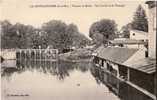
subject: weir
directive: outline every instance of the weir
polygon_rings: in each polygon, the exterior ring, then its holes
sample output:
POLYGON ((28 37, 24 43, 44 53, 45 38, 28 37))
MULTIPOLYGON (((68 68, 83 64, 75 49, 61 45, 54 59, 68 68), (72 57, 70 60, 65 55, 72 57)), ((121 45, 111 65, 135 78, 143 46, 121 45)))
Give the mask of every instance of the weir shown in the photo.
POLYGON ((3 58, 7 60, 11 59, 20 60, 39 60, 39 61, 41 60, 46 61, 44 60, 57 61, 58 57, 58 49, 4 49, 2 50, 1 51, 1 55, 3 58))
POLYGON ((17 49, 16 52, 16 59, 19 60, 39 60, 40 62, 40 60, 44 61, 47 60, 56 61, 58 58, 58 50, 56 49, 17 49))

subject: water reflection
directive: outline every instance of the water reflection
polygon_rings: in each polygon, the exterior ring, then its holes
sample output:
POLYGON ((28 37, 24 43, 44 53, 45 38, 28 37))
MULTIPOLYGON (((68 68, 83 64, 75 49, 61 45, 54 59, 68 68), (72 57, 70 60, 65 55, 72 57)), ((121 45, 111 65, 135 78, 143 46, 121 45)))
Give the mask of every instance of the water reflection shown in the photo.
POLYGON ((111 91, 116 95, 118 95, 119 84, 119 80, 115 77, 114 76, 107 73, 103 70, 99 68, 95 67, 92 67, 91 70, 91 74, 95 77, 95 81, 96 80, 98 84, 102 84, 106 85, 109 89, 111 91))
POLYGON ((121 81, 112 75, 106 72, 100 68, 95 66, 93 63, 86 62, 82 62, 78 63, 61 61, 57 62, 47 61, 31 61, 25 60, 21 62, 17 61, 16 62, 16 66, 8 67, 3 67, 2 70, 1 74, 2 78, 2 100, 56 100, 98 100, 96 99, 102 100, 106 99, 107 100, 119 100, 119 98, 122 100, 152 100, 151 98, 141 93, 141 92, 125 83, 125 82, 121 81), (17 96, 20 95, 29 95, 28 98, 24 97, 20 99, 17 97, 9 97, 12 96, 17 96))
POLYGON ((107 100, 120 100, 114 94, 110 93, 108 89, 105 85, 101 84, 97 84, 94 77, 91 74, 90 70, 93 65, 92 63, 86 62, 82 62, 78 63, 59 61, 60 62, 42 61, 28 61, 25 60, 21 62, 17 61, 16 63, 17 65, 13 67, 5 67, 1 74, 2 78, 2 100, 98 100, 96 99, 102 100, 106 99, 107 100))
POLYGON ((41 73, 48 74, 55 76, 57 76, 57 79, 62 80, 63 80, 67 77, 69 77, 71 71, 72 72, 73 70, 77 70, 83 72, 84 72, 88 71, 91 66, 91 63, 86 62, 80 63, 71 62, 69 63, 70 62, 61 61, 57 62, 49 61, 33 61, 26 60, 22 61, 16 61, 16 67, 9 67, 4 69, 1 76, 3 77, 7 76, 10 77, 13 73, 17 72, 15 73, 21 73, 27 71, 32 71, 30 72, 37 71, 41 73))
MULTIPOLYGON (((18 71, 18 69, 13 67, 9 68, 7 68, 3 69, 1 76, 3 77, 7 77, 8 78, 8 82, 11 78, 12 74, 18 71)), ((1 70, 2 70, 2 69, 1 68, 1 70)))
POLYGON ((144 94, 135 88, 129 85, 125 82, 118 79, 114 76, 108 73, 104 70, 102 70, 102 69, 95 66, 96 67, 92 67, 91 69, 91 73, 95 79, 98 84, 102 84, 106 85, 109 89, 113 93, 118 96, 121 100, 153 100, 152 98, 144 94))
POLYGON ((2 78, 2 100, 98 100, 96 99, 102 100, 106 99, 107 100, 120 100, 114 94, 110 93, 108 89, 105 85, 101 84, 97 84, 94 77, 91 74, 90 69, 93 65, 92 63, 86 62, 74 63, 70 62, 58 61, 60 62, 42 61, 25 61, 27 60, 20 62, 18 61, 16 62, 17 66, 13 67, 5 67, 1 74, 2 78))

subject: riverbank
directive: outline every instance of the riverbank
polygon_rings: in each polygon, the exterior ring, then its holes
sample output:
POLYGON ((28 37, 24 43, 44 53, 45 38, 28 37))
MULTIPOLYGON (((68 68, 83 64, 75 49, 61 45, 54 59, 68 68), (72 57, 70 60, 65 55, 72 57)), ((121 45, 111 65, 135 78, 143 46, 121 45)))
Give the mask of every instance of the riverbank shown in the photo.
MULTIPOLYGON (((63 53, 59 54, 58 59, 63 61, 74 62, 91 62, 92 60, 92 50, 91 49, 83 48, 79 48, 81 49, 77 49, 73 51, 67 53, 63 53)), ((13 50, 8 49, 10 50, 5 49, 7 50, 3 50, 2 49, 1 54, 0 56, 5 60, 15 60, 16 58, 16 52, 17 51, 13 50)))
POLYGON ((59 60, 67 61, 74 62, 91 62, 92 60, 92 50, 83 48, 79 49, 66 53, 60 54, 59 55, 59 60))

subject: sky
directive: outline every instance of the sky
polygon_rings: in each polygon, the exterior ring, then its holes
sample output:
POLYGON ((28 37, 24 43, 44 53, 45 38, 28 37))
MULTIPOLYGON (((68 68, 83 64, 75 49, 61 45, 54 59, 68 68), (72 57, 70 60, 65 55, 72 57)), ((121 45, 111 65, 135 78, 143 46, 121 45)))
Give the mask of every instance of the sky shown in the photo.
POLYGON ((17 22, 28 25, 32 25, 35 27, 40 28, 42 24, 51 20, 61 20, 67 24, 68 24, 72 23, 77 25, 80 32, 87 36, 88 36, 89 32, 89 29, 92 24, 93 23, 102 19, 110 19, 115 20, 118 26, 118 29, 130 22, 131 22, 134 13, 139 4, 141 4, 146 11, 147 13, 147 6, 143 0, 134 1, 110 0, 83 0, 77 0, 73 1, 65 0, 0 0, 0 20, 9 20, 13 25, 17 22), (57 5, 61 6, 66 4, 70 7, 52 7, 53 5, 57 5), (86 4, 87 5, 92 5, 92 7, 76 7, 76 5, 78 6, 82 6, 86 4), (46 7, 33 7, 36 5, 49 5, 46 7), (99 4, 99 7, 94 6, 99 4), (115 5, 111 7, 110 5, 115 5), (75 7, 73 6, 71 5, 75 5, 75 7), (51 7, 48 6, 52 5, 51 6, 51 7))

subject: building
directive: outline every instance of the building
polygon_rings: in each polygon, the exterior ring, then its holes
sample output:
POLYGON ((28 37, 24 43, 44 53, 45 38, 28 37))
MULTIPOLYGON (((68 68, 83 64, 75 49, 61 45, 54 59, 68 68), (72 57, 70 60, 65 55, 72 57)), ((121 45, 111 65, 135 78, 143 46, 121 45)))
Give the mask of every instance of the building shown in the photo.
POLYGON ((147 56, 148 58, 148 42, 146 39, 145 41, 141 40, 131 39, 125 38, 120 39, 110 40, 109 43, 110 46, 118 47, 129 48, 139 49, 143 51, 143 52, 140 53, 144 53, 146 58, 147 56))
POLYGON ((136 60, 134 59, 138 56, 134 56, 136 57, 133 57, 129 59, 124 63, 122 63, 126 66, 127 66, 128 73, 126 74, 130 75, 128 77, 129 82, 134 84, 134 85, 138 86, 142 89, 144 90, 141 92, 147 92, 147 94, 149 93, 151 97, 154 97, 155 95, 156 87, 155 89, 156 83, 155 84, 156 78, 156 60, 154 59, 149 58, 137 59, 136 60))
POLYGON ((146 41, 133 39, 116 39, 114 40, 110 40, 109 43, 110 46, 120 47, 131 48, 141 49, 142 50, 147 51, 148 43, 147 39, 146 41))
POLYGON ((149 43, 148 47, 149 53, 149 57, 157 59, 156 58, 156 11, 157 5, 156 7, 157 3, 156 5, 157 1, 147 1, 146 4, 148 4, 148 11, 149 9, 148 13, 149 11, 148 22, 148 45, 149 43))
MULTIPOLYGON (((113 93, 118 94, 118 89, 119 85, 118 80, 119 77, 121 77, 125 75, 121 74, 119 68, 120 67, 122 66, 122 62, 123 63, 135 53, 139 50, 135 49, 126 48, 116 47, 111 47, 105 48, 103 45, 101 46, 97 49, 96 48, 95 53, 97 53, 94 58, 94 62, 96 65, 96 66, 100 68, 106 72, 107 72, 107 75, 104 81, 105 82, 106 82, 109 87, 112 88, 112 92, 115 92, 113 93), (123 55, 125 56, 120 56, 123 55)), ((126 77, 123 77, 124 80, 126 77)), ((126 67, 121 67, 123 68, 124 68, 126 67)))
POLYGON ((143 31, 135 30, 130 30, 130 39, 140 40, 145 41, 149 40, 148 39, 148 33, 143 31))
MULTIPOLYGON (((96 66, 100 68, 106 72, 120 80, 125 82, 126 83, 130 86, 135 88, 142 93, 154 99, 155 97, 155 80, 156 76, 155 73, 156 73, 155 69, 155 65, 156 61, 147 57, 145 57, 144 52, 143 50, 132 48, 111 47, 109 47, 105 48, 104 46, 101 46, 94 52, 97 53, 94 58, 94 63, 96 63, 96 66)), ((111 85, 112 89, 114 86, 117 86, 115 82, 113 77, 114 81, 111 79, 110 83, 114 82, 112 86, 111 85)), ((114 88, 115 91, 117 87, 114 88)), ((117 84, 119 84, 118 82, 117 80, 117 84)))
MULTIPOLYGON (((149 18, 148 16, 149 25, 148 38, 147 37, 146 32, 144 36, 143 34, 136 31, 132 31, 131 36, 132 34, 131 39, 127 40, 128 39, 110 41, 110 43, 111 47, 106 47, 102 46, 95 50, 94 58, 94 62, 97 64, 95 65, 111 75, 115 77, 121 81, 129 86, 133 87, 137 90, 140 91, 140 94, 143 94, 150 99, 147 100, 156 100, 156 2, 154 1, 149 1, 145 3, 148 4, 149 10, 149 18), (148 54, 150 54, 146 56, 146 53, 143 52, 145 51, 139 48, 131 48, 127 46, 132 45, 138 45, 141 44, 147 47, 148 49, 148 54), (148 41, 149 42, 145 41, 148 39, 148 41)), ((116 89, 119 83, 120 82, 115 82, 114 80, 110 80, 111 87, 115 87, 115 91, 116 89)), ((141 100, 142 100, 141 97, 137 97, 141 100)), ((131 94, 127 95, 130 96, 131 94)))
MULTIPOLYGON (((156 59, 156 29, 157 31, 156 26, 156 13, 157 5, 157 1, 147 1, 146 4, 148 4, 148 8, 149 12, 148 21, 149 22, 148 25, 148 40, 149 38, 148 43, 149 43, 148 48, 149 52, 148 53, 150 58, 157 60, 156 59)), ((157 92, 156 87, 157 89, 156 85, 156 81, 154 83, 155 91, 156 96, 157 94, 156 95, 157 92)), ((156 68, 157 70, 157 65, 156 68)), ((156 80, 156 78, 154 79, 156 80)))

